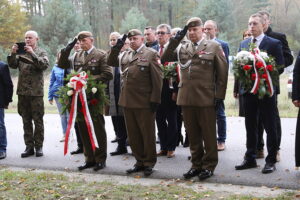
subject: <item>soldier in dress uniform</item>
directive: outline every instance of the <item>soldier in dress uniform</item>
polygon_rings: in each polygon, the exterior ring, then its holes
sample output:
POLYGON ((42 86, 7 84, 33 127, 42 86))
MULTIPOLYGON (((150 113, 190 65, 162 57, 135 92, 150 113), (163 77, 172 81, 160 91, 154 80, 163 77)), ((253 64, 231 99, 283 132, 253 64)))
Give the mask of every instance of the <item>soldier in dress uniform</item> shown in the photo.
POLYGON ((43 73, 49 66, 49 62, 46 51, 38 47, 37 44, 39 38, 37 32, 33 31, 27 31, 25 34, 25 44, 24 51, 21 52, 21 44, 13 44, 11 54, 7 58, 9 67, 19 70, 18 84, 17 88, 18 102, 18 112, 22 118, 23 121, 24 137, 26 147, 25 151, 21 155, 22 158, 34 155, 34 147, 35 149, 36 157, 43 156, 43 150, 42 150, 44 138, 44 126, 43 122, 44 110, 44 103, 43 99, 44 93, 44 80, 43 73), (32 120, 34 123, 34 130, 33 127, 32 120))
MULTIPOLYGON (((76 72, 80 69, 87 72, 89 71, 96 80, 101 82, 106 83, 113 78, 112 68, 107 65, 106 58, 106 52, 103 50, 97 49, 93 46, 94 41, 92 33, 87 31, 83 31, 78 33, 77 37, 80 43, 81 49, 76 55, 74 59, 74 68, 76 72)), ((99 148, 96 148, 95 153, 92 149, 89 136, 87 127, 85 121, 79 121, 78 124, 80 135, 83 143, 85 159, 85 164, 77 168, 81 170, 88 168, 92 168, 97 171, 106 167, 107 149, 107 140, 105 128, 105 123, 103 115, 99 111, 99 115, 96 117, 92 117, 95 132, 99 148)), ((75 39, 72 44, 67 46, 62 52, 60 59, 58 63, 66 63, 58 66, 60 67, 70 67, 69 59, 69 55, 71 50, 76 43, 75 39)))
POLYGON ((228 69, 225 56, 220 44, 214 41, 210 41, 203 38, 203 25, 201 19, 197 17, 192 17, 187 23, 183 30, 178 32, 175 37, 170 39, 169 45, 161 59, 162 62, 178 61, 181 68, 181 80, 178 86, 179 88, 177 102, 182 108, 184 123, 190 142, 190 146, 192 166, 190 170, 184 174, 184 178, 188 179, 198 175, 200 180, 211 177, 218 162, 217 144, 216 137, 216 112, 215 107, 216 103, 225 97, 228 73, 228 69), (180 42, 188 31, 190 41, 179 46, 180 42))
POLYGON ((128 34, 131 49, 125 52, 121 58, 117 58, 126 38, 126 36, 118 40, 117 44, 112 48, 108 58, 108 64, 111 66, 117 66, 121 63, 122 78, 121 95, 120 93, 119 105, 123 107, 129 142, 131 148, 136 160, 136 162, 133 168, 127 170, 128 174, 136 172, 143 171, 145 176, 148 176, 152 174, 154 165, 156 164, 157 159, 156 155, 155 132, 155 112, 161 100, 162 78, 162 71, 158 63, 159 58, 157 53, 154 49, 146 47, 144 44, 144 40, 141 30, 131 29, 128 34))

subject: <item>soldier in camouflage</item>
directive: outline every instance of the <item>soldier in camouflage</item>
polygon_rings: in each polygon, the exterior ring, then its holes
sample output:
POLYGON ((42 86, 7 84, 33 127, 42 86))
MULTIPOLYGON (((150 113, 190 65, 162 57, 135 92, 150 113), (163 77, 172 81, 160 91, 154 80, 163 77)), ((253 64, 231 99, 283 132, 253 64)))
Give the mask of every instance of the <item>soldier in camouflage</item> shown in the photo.
POLYGON ((7 58, 9 67, 19 70, 19 74, 17 90, 18 100, 18 112, 22 118, 23 121, 24 137, 26 147, 25 151, 20 155, 23 158, 34 155, 34 147, 35 149, 36 157, 43 156, 43 150, 42 150, 44 138, 44 125, 43 123, 44 107, 43 97, 44 93, 43 86, 44 88, 44 82, 43 73, 49 66, 49 62, 46 51, 38 47, 37 48, 38 34, 34 31, 27 31, 25 34, 25 43, 24 52, 20 51, 18 44, 13 44, 11 54, 7 58), (34 130, 33 127, 32 120, 34 123, 34 130))

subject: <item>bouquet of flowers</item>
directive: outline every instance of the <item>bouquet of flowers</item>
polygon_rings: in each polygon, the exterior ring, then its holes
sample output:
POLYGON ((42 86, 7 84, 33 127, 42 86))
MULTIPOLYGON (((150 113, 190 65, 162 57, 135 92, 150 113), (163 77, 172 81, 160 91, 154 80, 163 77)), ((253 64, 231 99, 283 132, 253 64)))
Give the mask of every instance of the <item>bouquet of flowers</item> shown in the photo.
POLYGON ((179 71, 177 70, 179 70, 177 66, 177 63, 173 62, 169 62, 164 65, 160 65, 161 68, 163 73, 163 78, 166 79, 173 79, 178 80, 179 75, 179 71))
MULTIPOLYGON (((108 103, 108 98, 105 92, 106 85, 100 82, 95 80, 90 74, 88 71, 87 74, 86 85, 84 85, 86 96, 88 107, 92 117, 101 114, 103 114, 103 110, 104 106, 108 103)), ((65 79, 68 82, 65 86, 61 87, 57 93, 59 96, 59 101, 62 105, 62 111, 63 113, 67 111, 70 112, 71 108, 72 100, 72 98, 75 93, 74 85, 70 82, 71 78, 79 75, 79 73, 73 72, 69 74, 68 75, 65 79)), ((78 116, 77 118, 79 121, 84 120, 83 117, 82 110, 82 106, 80 103, 78 106, 78 116)))
POLYGON ((250 51, 241 50, 236 56, 234 60, 234 64, 233 68, 234 72, 234 76, 241 82, 246 91, 249 91, 254 94, 258 94, 258 96, 261 100, 265 95, 271 96, 274 94, 274 90, 273 86, 278 84, 279 76, 278 69, 279 67, 277 66, 274 58, 270 56, 265 52, 260 51, 255 45, 250 45, 250 51))
POLYGON ((68 82, 66 86, 60 88, 58 92, 59 100, 63 106, 63 112, 69 111, 70 115, 68 122, 68 125, 66 133, 64 149, 64 155, 66 155, 68 149, 70 130, 74 127, 75 119, 84 120, 86 124, 92 148, 95 152, 96 147, 99 147, 96 137, 93 122, 93 118, 104 112, 103 111, 104 105, 108 102, 108 98, 106 97, 105 92, 106 85, 103 84, 95 80, 90 74, 83 71, 79 73, 72 73, 68 75, 66 79, 68 82), (80 103, 78 105, 78 99, 80 103), (78 116, 76 115, 78 110, 78 116))

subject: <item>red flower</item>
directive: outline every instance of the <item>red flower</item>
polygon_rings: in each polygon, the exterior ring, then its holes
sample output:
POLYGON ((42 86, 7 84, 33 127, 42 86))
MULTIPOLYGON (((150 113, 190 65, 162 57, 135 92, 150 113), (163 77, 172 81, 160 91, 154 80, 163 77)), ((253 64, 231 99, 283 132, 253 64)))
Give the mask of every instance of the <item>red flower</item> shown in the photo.
POLYGON ((251 80, 253 80, 253 82, 256 78, 256 74, 254 73, 252 74, 251 75, 251 80))
POLYGON ((250 65, 244 65, 243 68, 246 72, 247 71, 252 68, 251 67, 250 65))
POLYGON ((267 74, 263 74, 262 73, 261 78, 266 79, 267 79, 267 74))
POLYGON ((263 67, 263 63, 259 61, 256 63, 256 67, 259 69, 263 67))
POLYGON ((98 100, 96 99, 91 99, 90 102, 91 105, 95 105, 98 104, 98 100))
POLYGON ((273 71, 273 66, 271 65, 267 65, 266 67, 268 71, 273 71))

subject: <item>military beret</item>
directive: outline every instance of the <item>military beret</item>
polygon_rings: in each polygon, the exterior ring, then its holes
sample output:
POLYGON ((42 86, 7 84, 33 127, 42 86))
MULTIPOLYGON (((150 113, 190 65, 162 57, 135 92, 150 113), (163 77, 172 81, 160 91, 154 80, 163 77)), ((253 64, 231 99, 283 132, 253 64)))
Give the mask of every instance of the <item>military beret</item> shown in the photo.
POLYGON ((190 27, 202 26, 202 20, 198 17, 193 17, 189 19, 186 24, 189 28, 190 27))
POLYGON ((79 40, 89 37, 93 37, 92 33, 88 31, 82 31, 80 32, 79 32, 77 36, 78 40, 79 40))
POLYGON ((142 32, 140 30, 136 29, 131 29, 128 33, 128 38, 134 36, 138 35, 142 35, 142 32))

